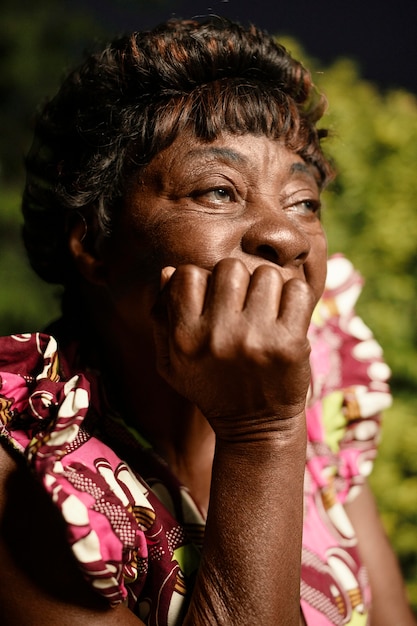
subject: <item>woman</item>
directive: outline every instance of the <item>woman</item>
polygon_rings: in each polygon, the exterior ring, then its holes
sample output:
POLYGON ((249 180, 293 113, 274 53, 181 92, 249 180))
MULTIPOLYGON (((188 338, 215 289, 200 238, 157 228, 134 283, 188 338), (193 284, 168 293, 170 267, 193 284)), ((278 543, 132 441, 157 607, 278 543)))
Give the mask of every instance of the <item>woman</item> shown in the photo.
POLYGON ((0 587, 2 622, 9 624, 326 624, 367 624, 373 593, 372 624, 412 624, 395 559, 386 543, 362 474, 370 469, 378 430, 378 411, 390 402, 381 355, 362 355, 353 371, 342 353, 354 359, 354 347, 370 339, 369 332, 353 333, 352 293, 356 293, 359 279, 346 259, 337 257, 330 262, 330 283, 318 309, 326 278, 326 242, 319 216, 320 192, 333 174, 319 143, 326 133, 315 128, 325 102, 314 90, 309 74, 266 34, 218 19, 206 22, 176 21, 114 41, 72 73, 39 117, 33 146, 27 160, 27 182, 23 202, 25 243, 34 269, 46 280, 64 284, 63 318, 45 333, 4 338, 1 348, 3 444, 1 448, 2 535, 0 587), (370 378, 370 364, 383 372, 370 378), (308 332, 312 345, 312 381, 308 332))

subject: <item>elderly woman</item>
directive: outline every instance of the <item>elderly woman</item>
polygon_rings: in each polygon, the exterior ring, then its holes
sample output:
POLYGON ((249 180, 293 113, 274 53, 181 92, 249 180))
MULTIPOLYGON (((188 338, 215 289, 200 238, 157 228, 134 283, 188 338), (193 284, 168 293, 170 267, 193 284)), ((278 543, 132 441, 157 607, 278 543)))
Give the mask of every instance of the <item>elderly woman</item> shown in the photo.
POLYGON ((337 256, 329 262, 329 281, 320 305, 326 277, 326 241, 320 220, 320 193, 332 174, 319 142, 326 133, 315 126, 325 107, 306 70, 267 34, 216 18, 206 22, 172 21, 155 29, 116 40, 75 70, 40 114, 27 164, 27 181, 23 201, 25 243, 34 269, 45 280, 65 285, 62 319, 43 332, 3 338, 1 345, 1 542, 0 598, 1 624, 16 625, 186 625, 412 624, 396 562, 383 534, 364 475, 370 471, 379 427, 378 411, 389 403, 386 368, 378 355, 354 349, 373 341, 370 333, 352 314, 360 280, 347 260, 337 256))

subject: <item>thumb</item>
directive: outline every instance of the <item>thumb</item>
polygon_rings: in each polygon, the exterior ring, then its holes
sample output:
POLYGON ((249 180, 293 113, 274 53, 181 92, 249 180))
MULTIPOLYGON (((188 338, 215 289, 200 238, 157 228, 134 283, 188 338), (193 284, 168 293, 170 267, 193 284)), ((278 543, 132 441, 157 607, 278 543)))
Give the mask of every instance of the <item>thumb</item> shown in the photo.
POLYGON ((171 266, 167 266, 162 269, 160 279, 160 292, 156 303, 153 308, 153 331, 156 354, 156 365, 159 372, 165 379, 169 373, 170 359, 169 332, 169 321, 166 306, 166 294, 164 290, 168 283, 176 268, 171 266))
POLYGON ((172 266, 167 266, 162 269, 160 279, 160 287, 162 291, 176 270, 176 268, 172 266))

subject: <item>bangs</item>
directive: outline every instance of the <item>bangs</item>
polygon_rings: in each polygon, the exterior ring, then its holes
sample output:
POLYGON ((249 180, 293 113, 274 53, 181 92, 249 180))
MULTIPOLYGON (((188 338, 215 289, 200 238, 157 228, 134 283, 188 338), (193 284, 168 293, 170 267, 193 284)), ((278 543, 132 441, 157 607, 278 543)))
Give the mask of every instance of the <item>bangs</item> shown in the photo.
POLYGON ((231 84, 230 80, 226 82, 217 81, 192 92, 189 96, 180 100, 179 104, 180 108, 178 122, 179 128, 185 126, 193 130, 197 137, 207 141, 211 141, 226 131, 235 134, 251 133, 256 135, 264 134, 272 138, 281 138, 291 132, 291 126, 297 125, 299 115, 295 103, 290 104, 288 97, 280 91, 271 92, 266 90, 264 86, 245 83, 231 84))
POLYGON ((136 154, 135 163, 148 162, 162 147, 168 147, 182 132, 190 132, 203 141, 211 142, 224 133, 240 135, 244 134, 263 135, 269 138, 279 140, 289 149, 300 155, 305 161, 314 165, 318 170, 324 185, 329 175, 329 167, 323 156, 320 145, 321 136, 305 113, 297 105, 294 99, 290 97, 276 85, 227 78, 214 81, 198 87, 186 94, 167 94, 165 102, 149 112, 153 124, 146 124, 151 131, 142 146, 148 144, 151 153, 140 155, 136 154))

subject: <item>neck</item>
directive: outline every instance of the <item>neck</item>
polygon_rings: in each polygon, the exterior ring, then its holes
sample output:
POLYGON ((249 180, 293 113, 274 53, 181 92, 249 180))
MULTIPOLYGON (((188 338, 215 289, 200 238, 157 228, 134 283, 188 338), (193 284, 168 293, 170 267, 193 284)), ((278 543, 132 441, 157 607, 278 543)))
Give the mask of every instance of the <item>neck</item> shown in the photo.
POLYGON ((176 392, 156 371, 153 341, 137 341, 133 343, 138 349, 132 349, 132 338, 124 343, 113 331, 110 345, 107 333, 105 341, 97 341, 96 346, 105 346, 105 353, 100 349, 99 360, 99 368, 108 382, 106 386, 109 399, 114 406, 120 406, 121 397, 123 404, 123 414, 129 416, 129 423, 140 431, 152 445, 157 453, 166 460, 171 470, 182 484, 187 487, 191 495, 204 514, 208 510, 212 464, 214 455, 215 435, 209 424, 198 408, 176 392))
POLYGON ((155 450, 168 464, 171 470, 182 484, 187 487, 190 493, 203 512, 207 513, 211 478, 211 471, 214 453, 215 439, 214 433, 206 419, 196 407, 180 396, 163 380, 157 375, 153 378, 148 367, 145 377, 140 377, 139 385, 136 370, 135 379, 131 384, 127 384, 126 406, 127 414, 133 416, 133 424, 152 444, 155 450))

